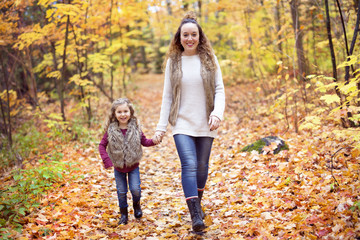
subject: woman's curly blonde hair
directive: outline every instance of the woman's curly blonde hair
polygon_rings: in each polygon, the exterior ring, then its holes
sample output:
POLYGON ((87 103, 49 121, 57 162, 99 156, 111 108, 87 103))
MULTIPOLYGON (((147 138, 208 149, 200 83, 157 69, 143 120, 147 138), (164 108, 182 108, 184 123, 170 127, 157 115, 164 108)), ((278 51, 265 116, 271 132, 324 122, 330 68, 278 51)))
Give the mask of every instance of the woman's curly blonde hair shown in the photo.
POLYGON ((181 56, 181 55, 184 50, 183 46, 181 44, 181 29, 184 24, 191 23, 195 24, 197 26, 199 33, 199 43, 197 47, 197 50, 202 64, 204 64, 207 70, 215 71, 216 67, 215 59, 213 51, 210 42, 203 31, 201 27, 197 21, 196 14, 192 11, 186 13, 179 26, 170 44, 165 60, 163 64, 164 70, 168 59, 173 59, 177 56, 181 56))

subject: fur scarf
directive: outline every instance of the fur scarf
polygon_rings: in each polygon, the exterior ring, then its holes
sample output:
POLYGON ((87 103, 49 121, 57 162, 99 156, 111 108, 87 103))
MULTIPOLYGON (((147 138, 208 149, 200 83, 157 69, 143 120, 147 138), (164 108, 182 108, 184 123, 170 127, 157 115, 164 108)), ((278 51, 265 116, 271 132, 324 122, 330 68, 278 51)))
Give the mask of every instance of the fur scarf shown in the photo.
MULTIPOLYGON (((170 57, 170 80, 172 88, 172 102, 170 110, 169 118, 169 122, 173 127, 175 124, 178 116, 178 112, 180 103, 180 94, 181 88, 182 72, 181 55, 177 54, 170 57)), ((215 84, 215 70, 209 69, 206 68, 202 60, 201 61, 201 67, 200 72, 203 82, 206 98, 206 109, 207 117, 209 118, 211 113, 214 108, 215 84)))
POLYGON ((138 163, 142 156, 141 135, 141 131, 136 119, 131 119, 128 124, 127 131, 125 137, 118 125, 118 122, 114 122, 109 125, 107 133, 108 133, 108 146, 107 151, 109 156, 113 163, 114 167, 119 168, 130 167, 138 163))

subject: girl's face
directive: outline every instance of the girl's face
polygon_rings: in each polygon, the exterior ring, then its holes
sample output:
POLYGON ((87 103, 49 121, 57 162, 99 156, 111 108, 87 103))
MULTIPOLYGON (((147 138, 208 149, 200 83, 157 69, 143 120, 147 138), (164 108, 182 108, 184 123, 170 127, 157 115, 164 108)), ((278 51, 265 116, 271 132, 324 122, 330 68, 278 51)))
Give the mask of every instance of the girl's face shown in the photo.
POLYGON ((183 54, 186 56, 191 56, 197 54, 197 47, 199 43, 199 31, 197 25, 193 23, 185 23, 181 28, 181 32, 180 37, 181 45, 183 46, 184 50, 183 54))
POLYGON ((131 114, 130 110, 127 104, 120 104, 115 110, 115 116, 119 123, 120 127, 126 127, 128 123, 129 119, 130 121, 131 114))

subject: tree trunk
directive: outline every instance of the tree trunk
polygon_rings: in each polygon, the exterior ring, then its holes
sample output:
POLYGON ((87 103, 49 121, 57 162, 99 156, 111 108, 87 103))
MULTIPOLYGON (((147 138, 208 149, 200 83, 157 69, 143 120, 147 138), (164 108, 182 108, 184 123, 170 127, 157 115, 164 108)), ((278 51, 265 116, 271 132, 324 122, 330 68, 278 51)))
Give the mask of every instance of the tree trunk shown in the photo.
POLYGON ((197 21, 201 23, 202 21, 202 0, 198 0, 197 2, 198 6, 198 13, 199 21, 197 21))
MULTIPOLYGON (((331 31, 331 27, 330 16, 329 11, 328 0, 325 0, 326 21, 327 33, 328 35, 329 45, 331 56, 332 63, 333 77, 333 81, 336 82, 337 82, 337 76, 336 59, 333 45, 331 31)), ((341 94, 337 85, 335 88, 336 95, 337 94, 340 99, 340 104, 342 109, 342 99, 341 94)), ((341 118, 342 126, 345 127, 346 127, 346 122, 344 118, 341 118)))
MULTIPOLYGON (((55 71, 58 71, 57 59, 56 54, 56 49, 55 42, 51 41, 50 43, 51 47, 52 58, 53 62, 53 67, 55 71)), ((54 86, 56 89, 59 96, 60 96, 59 92, 60 90, 59 85, 61 80, 59 80, 56 78, 54 78, 54 86)))
POLYGON ((317 18, 316 17, 316 13, 315 15, 314 10, 312 10, 311 13, 312 32, 312 43, 313 55, 314 65, 317 66, 317 59, 316 52, 317 54, 316 47, 316 30, 315 23, 317 18))
POLYGON ((295 131, 298 135, 299 131, 299 124, 297 108, 297 100, 298 96, 296 95, 299 93, 295 93, 293 97, 294 99, 294 107, 293 105, 294 111, 293 109, 294 125, 295 131))
POLYGON ((106 97, 107 97, 110 102, 113 102, 114 99, 110 97, 106 91, 104 89, 102 85, 96 83, 96 81, 92 79, 88 74, 85 78, 92 82, 104 95, 106 97))
MULTIPOLYGON (((28 77, 26 82, 27 82, 29 90, 29 95, 31 99, 33 105, 38 105, 37 96, 37 86, 34 74, 32 69, 33 69, 32 63, 31 56, 29 48, 26 48, 25 51, 27 61, 28 65, 29 73, 30 77, 29 78, 28 77)), ((26 69, 23 70, 26 71, 26 69)))
POLYGON ((252 71, 255 78, 257 78, 257 76, 254 65, 254 58, 252 54, 253 43, 251 31, 250 24, 250 19, 249 21, 250 10, 248 9, 246 9, 244 13, 246 26, 248 36, 249 44, 249 52, 248 56, 250 68, 252 71))
POLYGON ((354 8, 356 12, 358 11, 360 7, 359 8, 360 0, 353 0, 354 4, 354 8))
POLYGON ((295 35, 297 58, 299 75, 301 80, 305 82, 305 78, 307 74, 308 76, 308 70, 307 68, 305 54, 303 46, 303 33, 300 28, 299 15, 299 6, 300 0, 291 0, 290 4, 291 10, 292 19, 293 23, 293 27, 295 35))
MULTIPOLYGON (((353 53, 358 34, 359 34, 360 22, 360 1, 358 1, 357 14, 357 18, 354 30, 353 37, 351 44, 350 49, 348 52, 348 56, 351 56, 353 53)), ((351 67, 347 66, 345 68, 345 78, 346 84, 348 84, 350 80, 350 68, 351 67)), ((360 93, 359 91, 357 105, 360 106, 360 93)), ((357 87, 358 85, 358 90, 360 90, 360 82, 358 82, 357 87)), ((352 70, 354 73, 354 69, 352 64, 352 70)), ((346 35, 345 33, 344 35, 346 35)))
MULTIPOLYGON (((306 87, 306 83, 305 81, 308 74, 308 69, 306 63, 305 54, 303 46, 303 33, 300 28, 299 15, 299 8, 300 0, 291 0, 290 3, 292 19, 293 23, 293 27, 295 35, 295 46, 297 55, 298 71, 298 75, 300 80, 299 82, 302 88, 303 102, 305 106, 306 106, 307 98, 306 87)), ((306 107, 305 108, 306 111, 306 107)))
MULTIPOLYGON (((92 111, 90 97, 88 100, 88 105, 87 109, 88 115, 88 126, 91 127, 91 125, 92 111)), ((85 60, 85 62, 84 66, 86 73, 88 70, 88 51, 86 47, 85 50, 84 54, 85 60)), ((87 25, 88 11, 89 7, 88 5, 86 10, 85 17, 85 25, 87 25)), ((84 35, 87 36, 87 28, 85 28, 84 31, 84 35)), ((82 41, 82 45, 84 45, 84 40, 85 42, 84 38, 82 41)))
MULTIPOLYGON (((123 71, 122 82, 123 87, 123 91, 121 95, 123 94, 126 95, 126 78, 127 64, 125 60, 125 53, 124 49, 121 49, 121 63, 123 71)), ((121 42, 123 42, 123 38, 121 30, 120 29, 120 36, 121 42)), ((129 26, 126 27, 126 28, 128 32, 130 31, 129 26)), ((121 25, 119 26, 120 28, 121 29, 121 25)), ((131 59, 130 57, 129 60, 131 59)))
POLYGON ((167 11, 169 16, 173 16, 172 15, 171 0, 166 0, 167 11))
MULTIPOLYGON (((351 44, 350 49, 348 53, 348 56, 351 56, 353 53, 357 37, 359 31, 360 23, 360 0, 359 3, 357 11, 357 18, 354 30, 353 37, 351 44)), ((345 83, 348 84, 350 83, 350 66, 346 66, 345 69, 345 83)), ((352 116, 352 113, 348 111, 347 114, 347 116, 350 127, 354 127, 356 126, 355 122, 351 120, 352 116)), ((360 93, 358 93, 358 97, 356 104, 357 105, 359 106, 360 105, 359 96, 360 98, 360 93)), ((350 101, 347 101, 346 103, 347 107, 350 107, 350 101)), ((360 84, 358 81, 357 85, 358 91, 360 88, 360 84)), ((351 65, 353 71, 354 73, 354 70, 353 65, 351 65)))
POLYGON ((9 80, 7 72, 7 67, 4 63, 4 60, 1 54, 0 57, 3 73, 3 77, 5 82, 7 101, 6 102, 7 107, 6 110, 6 114, 2 103, 2 100, 0 99, 1 106, 1 110, 5 127, 5 131, 7 135, 7 137, 9 144, 9 148, 11 149, 13 143, 12 140, 12 131, 11 122, 10 111, 11 113, 10 104, 9 85, 9 80), (7 115, 7 120, 6 118, 7 115))
MULTIPOLYGON (((76 66, 77 66, 79 76, 80 75, 80 80, 84 80, 84 74, 83 76, 84 71, 83 69, 83 65, 80 61, 80 54, 81 54, 78 49, 79 48, 76 48, 77 62, 76 66)), ((91 111, 90 101, 88 97, 88 106, 85 107, 87 113, 88 121, 88 127, 92 126, 91 125, 91 116, 92 118, 91 111)), ((81 97, 81 101, 85 103, 86 101, 86 94, 83 86, 80 86, 81 97)), ((71 24, 73 32, 75 44, 80 47, 81 47, 78 41, 77 40, 77 36, 74 28, 72 24, 71 24)))
POLYGON ((278 42, 277 47, 280 54, 280 61, 283 61, 283 54, 282 43, 281 38, 282 40, 282 34, 279 34, 282 25, 281 21, 280 6, 280 1, 278 0, 276 4, 275 10, 276 28, 277 32, 277 36, 278 42))
MULTIPOLYGON (((68 37, 70 21, 70 17, 71 16, 67 15, 66 30, 64 40, 64 48, 62 62, 62 67, 61 78, 58 90, 58 92, 60 100, 62 117, 63 117, 63 121, 66 121, 65 112, 64 95, 63 94, 64 89, 64 85, 66 81, 66 58, 66 53, 68 41, 68 37)), ((68 3, 69 5, 71 1, 71 0, 69 0, 68 3)))
POLYGON ((149 72, 148 64, 147 62, 147 58, 145 50, 145 47, 143 46, 140 47, 142 61, 144 68, 146 72, 149 72))
MULTIPOLYGON (((113 98, 113 84, 114 80, 113 73, 113 64, 112 53, 110 56, 110 61, 112 65, 111 64, 110 73, 110 97, 113 98)), ((109 23, 110 37, 109 35, 110 41, 110 48, 112 45, 112 16, 113 0, 111 0, 110 5, 110 15, 109 23)))

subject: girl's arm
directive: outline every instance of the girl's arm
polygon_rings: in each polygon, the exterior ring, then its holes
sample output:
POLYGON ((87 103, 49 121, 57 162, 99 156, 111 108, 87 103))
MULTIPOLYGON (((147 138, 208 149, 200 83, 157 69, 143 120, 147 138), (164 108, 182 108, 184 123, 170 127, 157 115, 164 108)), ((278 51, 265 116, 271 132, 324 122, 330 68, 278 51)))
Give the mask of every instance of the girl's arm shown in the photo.
POLYGON ((99 149, 100 155, 103 161, 104 166, 106 169, 112 167, 113 165, 113 164, 106 150, 108 142, 108 135, 109 134, 105 133, 99 145, 99 149))
POLYGON ((153 146, 155 146, 156 145, 152 139, 147 139, 143 132, 141 132, 142 136, 141 134, 141 142, 142 146, 148 147, 153 146))

